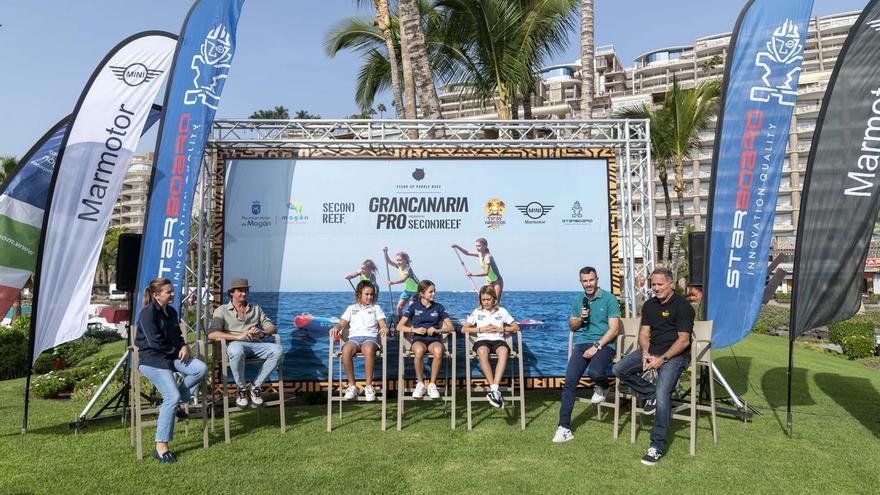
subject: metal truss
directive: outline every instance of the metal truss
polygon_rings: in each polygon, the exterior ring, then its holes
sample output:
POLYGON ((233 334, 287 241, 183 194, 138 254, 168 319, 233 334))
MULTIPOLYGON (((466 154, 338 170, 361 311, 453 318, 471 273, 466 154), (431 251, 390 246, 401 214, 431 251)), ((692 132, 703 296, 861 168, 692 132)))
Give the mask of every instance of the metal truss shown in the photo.
MULTIPOLYGON (((635 316, 637 307, 650 296, 649 275, 655 265, 654 208, 649 123, 645 120, 443 120, 275 120, 219 119, 214 122, 206 156, 276 150, 366 150, 406 148, 468 150, 565 149, 573 150, 596 149, 612 151, 617 156, 620 218, 620 243, 623 260, 623 294, 627 316, 635 316)), ((213 241, 211 224, 206 222, 198 233, 200 258, 193 271, 200 285, 210 277, 210 246, 213 241)), ((210 200, 213 181, 203 175, 202 206, 200 217, 206 221, 212 210, 204 207, 210 200)))

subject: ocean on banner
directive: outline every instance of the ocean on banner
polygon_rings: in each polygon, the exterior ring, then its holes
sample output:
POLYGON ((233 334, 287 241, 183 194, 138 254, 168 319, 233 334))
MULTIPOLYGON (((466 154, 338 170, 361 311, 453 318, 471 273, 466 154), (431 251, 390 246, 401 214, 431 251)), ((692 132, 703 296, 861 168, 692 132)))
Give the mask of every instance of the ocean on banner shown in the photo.
MULTIPOLYGON (((349 304, 353 303, 353 291, 339 292, 249 293, 249 301, 260 304, 279 329, 284 349, 284 372, 286 380, 326 380, 327 360, 329 338, 325 336, 315 337, 312 333, 297 329, 294 325, 296 315, 309 314, 317 317, 338 318, 349 304)), ((544 321, 544 326, 526 330, 523 335, 526 375, 530 377, 551 377, 564 376, 567 362, 568 328, 567 322, 571 301, 578 292, 521 292, 505 291, 502 304, 516 320, 534 319, 544 321)), ((462 320, 477 307, 476 293, 440 291, 435 300, 445 306, 451 316, 462 320)), ((397 377, 397 338, 389 340, 388 378, 397 377)), ((379 303, 387 315, 390 311, 387 288, 380 296, 379 303)), ((458 356, 464 356, 464 339, 458 334, 458 356)), ((459 359, 457 376, 464 377, 464 359, 459 359)), ((358 360, 357 375, 363 378, 363 369, 358 360)), ((411 362, 407 367, 407 376, 413 376, 411 362)), ((395 304, 400 292, 394 291, 395 304)), ((479 374, 475 367, 474 377, 479 374)))

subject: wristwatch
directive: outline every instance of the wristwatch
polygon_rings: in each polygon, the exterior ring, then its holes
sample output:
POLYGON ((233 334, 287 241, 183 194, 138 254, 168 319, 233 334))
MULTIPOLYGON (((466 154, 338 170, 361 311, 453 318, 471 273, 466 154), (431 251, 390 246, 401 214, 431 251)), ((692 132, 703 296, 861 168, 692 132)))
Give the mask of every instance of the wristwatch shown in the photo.
POLYGON ((668 356, 664 355, 662 356, 663 362, 664 364, 668 362, 671 359, 668 356))
POLYGON ((597 342, 595 343, 594 343, 593 347, 597 349, 597 350, 601 350, 602 349, 602 345, 598 342, 597 342))

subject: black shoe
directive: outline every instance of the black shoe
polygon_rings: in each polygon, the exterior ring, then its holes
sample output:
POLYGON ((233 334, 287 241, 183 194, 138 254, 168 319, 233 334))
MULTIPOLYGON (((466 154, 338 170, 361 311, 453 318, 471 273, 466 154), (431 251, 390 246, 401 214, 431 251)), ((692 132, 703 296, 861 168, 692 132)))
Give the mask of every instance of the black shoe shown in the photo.
POLYGON ((253 385, 249 386, 250 392, 250 400, 252 405, 256 407, 257 406, 261 406, 264 402, 261 396, 261 388, 253 385))
POLYGON ((657 464, 664 454, 658 449, 654 447, 650 447, 646 453, 641 460, 641 464, 652 466, 657 464))
POLYGON ((154 447, 151 454, 153 458, 162 463, 176 463, 177 459, 170 450, 166 450, 161 456, 154 447))
POLYGON ((185 420, 189 418, 189 414, 179 405, 175 413, 175 415, 178 419, 185 420))
POLYGON ((646 399, 642 408, 644 413, 649 415, 654 413, 656 409, 656 399, 646 399))

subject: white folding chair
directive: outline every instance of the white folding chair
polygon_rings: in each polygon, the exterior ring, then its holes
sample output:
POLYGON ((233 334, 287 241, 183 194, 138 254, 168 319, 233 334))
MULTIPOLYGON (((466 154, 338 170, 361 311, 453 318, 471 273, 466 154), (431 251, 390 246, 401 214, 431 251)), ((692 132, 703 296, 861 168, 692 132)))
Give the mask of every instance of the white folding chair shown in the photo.
MULTIPOLYGON (((328 391, 327 414, 327 432, 332 431, 332 404, 337 401, 339 407, 339 416, 342 417, 342 403, 347 401, 343 396, 344 391, 342 369, 342 348, 348 340, 348 330, 346 329, 341 335, 337 343, 331 334, 329 338, 328 363, 328 391), (333 394, 333 383, 334 361, 338 361, 336 369, 338 378, 337 395, 333 394)), ((386 431, 387 389, 387 361, 386 357, 387 347, 387 336, 381 336, 380 344, 381 348, 377 351, 376 358, 381 360, 382 364, 381 373, 381 389, 375 392, 381 404, 381 430, 386 431)), ((359 395, 351 401, 365 401, 365 397, 359 395)), ((363 357, 363 353, 359 351, 354 357, 363 357)))
MULTIPOLYGON (((443 360, 445 365, 444 388, 444 393, 440 400, 445 408, 451 402, 451 429, 455 431, 456 423, 456 341, 456 334, 453 330, 442 334, 441 341, 444 346, 443 360)), ((397 431, 401 430, 404 411, 404 405, 406 401, 415 401, 432 400, 426 396, 421 399, 412 398, 413 388, 406 387, 405 372, 405 359, 414 359, 415 355, 412 350, 412 343, 408 333, 399 332, 398 388, 397 409, 397 431)), ((426 351, 426 356, 431 356, 426 351)), ((414 385, 418 380, 413 380, 414 385)))
MULTIPOLYGON (((521 429, 525 430, 525 397, 524 393, 525 383, 522 343, 522 332, 505 333, 505 340, 510 349, 507 368, 510 374, 509 385, 499 387, 501 392, 510 394, 505 399, 512 402, 518 402, 520 407, 520 417, 521 429), (519 386, 516 385, 514 366, 512 366, 514 359, 518 363, 519 386), (514 334, 516 337, 516 345, 514 345, 514 334)), ((466 356, 466 380, 467 426, 469 432, 472 428, 472 401, 478 401, 489 402, 485 396, 473 396, 474 393, 487 393, 489 389, 485 379, 479 380, 486 385, 474 385, 472 377, 472 361, 479 358, 473 350, 476 335, 469 332, 466 336, 465 348, 466 356)), ((497 359, 497 354, 491 353, 490 359, 497 359)))
MULTIPOLYGON (((610 408, 614 411, 614 425, 613 436, 616 440, 618 436, 618 425, 620 405, 620 396, 617 390, 619 380, 615 377, 609 375, 606 385, 610 387, 614 387, 614 399, 610 401, 606 395, 606 400, 596 405, 597 419, 602 421, 602 406, 610 408)), ((618 362, 622 356, 621 352, 623 332, 621 328, 616 339, 616 353, 612 363, 618 362)), ((589 377, 581 377, 579 383, 588 388, 598 385, 589 377)), ((574 344, 574 332, 569 332, 569 339, 567 356, 570 360, 574 344)), ((593 405, 590 399, 582 397, 576 397, 576 402, 593 405)))

